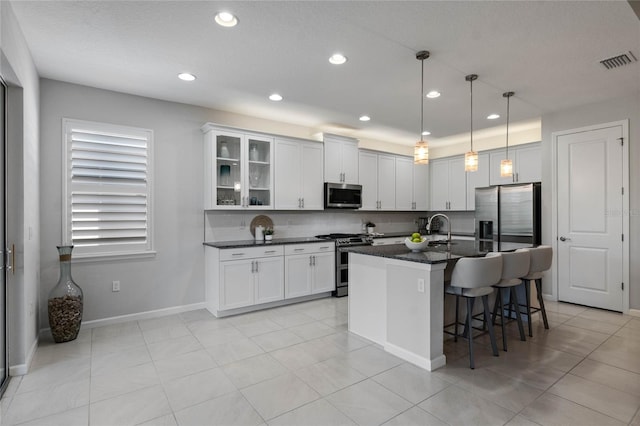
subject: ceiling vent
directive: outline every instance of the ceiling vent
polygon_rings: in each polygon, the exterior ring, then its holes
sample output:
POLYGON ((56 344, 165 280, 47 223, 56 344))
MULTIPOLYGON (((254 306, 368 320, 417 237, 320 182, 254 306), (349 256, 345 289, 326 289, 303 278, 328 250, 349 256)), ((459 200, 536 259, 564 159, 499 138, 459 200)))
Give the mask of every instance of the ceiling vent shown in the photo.
POLYGON ((631 51, 626 52, 628 53, 623 54, 613 57, 605 59, 600 61, 601 64, 608 69, 618 68, 619 67, 633 63, 638 61, 631 51))

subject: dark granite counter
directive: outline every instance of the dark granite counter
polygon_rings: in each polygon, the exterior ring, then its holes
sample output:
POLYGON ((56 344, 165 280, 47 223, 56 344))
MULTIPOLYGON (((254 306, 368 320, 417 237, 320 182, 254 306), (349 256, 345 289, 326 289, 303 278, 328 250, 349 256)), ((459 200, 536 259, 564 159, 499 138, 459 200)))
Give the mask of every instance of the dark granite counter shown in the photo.
POLYGON ((510 243, 502 243, 499 248, 492 242, 479 242, 467 240, 459 240, 453 239, 450 245, 445 244, 441 244, 430 246, 419 252, 413 252, 407 248, 404 244, 400 244, 380 246, 361 246, 338 248, 342 251, 401 260, 429 264, 446 262, 464 257, 480 257, 491 251, 512 251, 519 248, 534 247, 530 244, 510 243))
POLYGON ((292 244, 315 243, 323 243, 321 242, 333 243, 333 241, 324 240, 313 237, 301 237, 297 238, 276 238, 270 241, 241 240, 237 241, 206 242, 203 243, 203 245, 221 249, 225 249, 249 247, 261 247, 269 245, 287 245, 292 244))

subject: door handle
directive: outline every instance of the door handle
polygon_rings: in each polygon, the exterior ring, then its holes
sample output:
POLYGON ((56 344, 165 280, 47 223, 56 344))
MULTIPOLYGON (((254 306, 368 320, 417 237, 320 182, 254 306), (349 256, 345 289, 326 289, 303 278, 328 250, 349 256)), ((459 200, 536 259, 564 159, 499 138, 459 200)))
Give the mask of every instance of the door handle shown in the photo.
POLYGON ((571 238, 567 238, 563 236, 562 236, 558 239, 561 239, 559 240, 563 242, 566 241, 571 241, 571 238))

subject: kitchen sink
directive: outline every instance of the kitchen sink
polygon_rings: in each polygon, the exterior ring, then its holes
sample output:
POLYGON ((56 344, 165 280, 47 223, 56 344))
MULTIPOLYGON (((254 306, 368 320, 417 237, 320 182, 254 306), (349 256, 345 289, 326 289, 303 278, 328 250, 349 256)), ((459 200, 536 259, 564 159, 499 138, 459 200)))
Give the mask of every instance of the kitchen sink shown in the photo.
POLYGON ((451 245, 455 245, 456 243, 456 242, 444 240, 434 240, 429 242, 428 246, 438 246, 450 244, 451 245))

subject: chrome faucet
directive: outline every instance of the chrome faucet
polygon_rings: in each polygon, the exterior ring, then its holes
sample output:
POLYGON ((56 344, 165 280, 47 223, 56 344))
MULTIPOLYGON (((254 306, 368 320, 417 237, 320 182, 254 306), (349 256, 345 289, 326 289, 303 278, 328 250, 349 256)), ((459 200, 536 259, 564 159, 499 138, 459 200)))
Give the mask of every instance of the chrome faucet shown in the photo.
POLYGON ((426 230, 430 232, 431 230, 431 226, 432 220, 436 217, 442 217, 446 219, 447 220, 448 228, 447 238, 447 242, 451 242, 451 223, 449 218, 447 215, 440 213, 436 213, 438 214, 435 214, 429 218, 427 223, 426 230))

